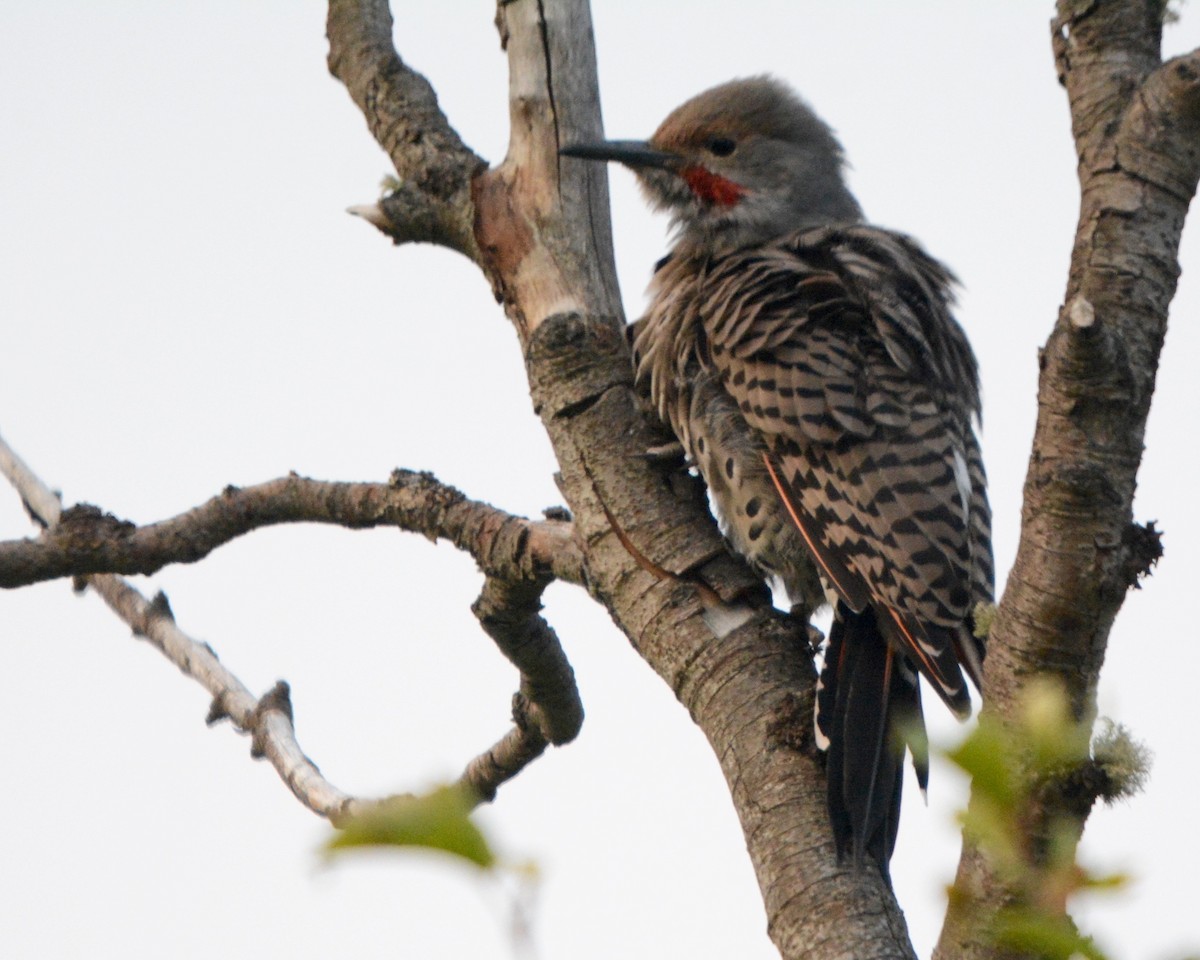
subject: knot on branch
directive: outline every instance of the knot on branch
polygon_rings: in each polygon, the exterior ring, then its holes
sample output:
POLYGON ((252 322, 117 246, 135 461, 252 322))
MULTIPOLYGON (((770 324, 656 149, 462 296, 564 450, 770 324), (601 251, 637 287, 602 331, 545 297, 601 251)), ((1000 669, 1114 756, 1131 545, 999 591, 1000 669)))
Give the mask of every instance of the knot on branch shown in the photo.
POLYGON ((290 687, 286 681, 280 680, 260 698, 253 714, 251 756, 257 760, 266 756, 265 732, 265 722, 268 715, 273 712, 281 713, 291 727, 294 723, 293 708, 290 699, 290 687))
POLYGON ((168 598, 164 591, 159 590, 155 595, 150 602, 150 610, 154 615, 163 617, 172 622, 176 621, 168 598))
POLYGON ((794 692, 787 692, 779 703, 771 712, 767 730, 768 741, 778 747, 815 757, 819 755, 812 733, 813 719, 813 698, 810 691, 802 696, 794 692))
POLYGON ((64 510, 51 535, 67 550, 84 551, 101 549, 111 540, 128 537, 136 531, 136 524, 120 519, 91 504, 81 503, 64 510))
POLYGON ((1124 565, 1125 582, 1129 588, 1140 589, 1140 581, 1151 574, 1152 569, 1163 556, 1162 532, 1157 529, 1155 520, 1144 525, 1132 523, 1126 528, 1123 538, 1124 565))
POLYGON ((160 589, 150 601, 142 605, 127 618, 134 636, 147 641, 156 646, 162 648, 161 629, 163 625, 174 625, 175 618, 167 595, 160 589))
POLYGON ((1135 380, 1127 352, 1110 324, 1105 323, 1094 302, 1083 294, 1076 294, 1064 307, 1061 314, 1061 329, 1066 335, 1050 343, 1043 361, 1054 366, 1073 386, 1073 399, 1078 402, 1096 401, 1127 404, 1134 398, 1135 380))
POLYGON ((430 243, 454 250, 473 260, 478 260, 478 251, 470 239, 470 234, 462 230, 462 212, 452 201, 458 199, 453 195, 444 198, 445 186, 436 182, 419 186, 413 182, 390 179, 388 183, 389 192, 375 203, 351 206, 346 211, 352 215, 360 217, 384 234, 396 245, 418 242, 430 243))
POLYGON ((1136 373, 1131 361, 1132 348, 1121 326, 1127 318, 1112 315, 1114 306, 1077 294, 1063 306, 1058 324, 1041 356, 1043 371, 1040 404, 1050 416, 1064 418, 1078 434, 1074 437, 1067 433, 1047 461, 1054 479, 1081 497, 1101 496, 1104 503, 1124 503, 1125 487, 1114 482, 1125 475, 1113 465, 1136 461, 1141 452, 1141 435, 1131 428, 1131 420, 1146 409, 1152 383, 1136 373), (1083 456, 1061 456, 1067 450, 1083 456))
POLYGON ((439 537, 445 535, 445 516, 448 511, 466 501, 465 495, 452 486, 442 483, 430 472, 395 468, 389 476, 388 485, 391 490, 410 495, 421 505, 409 528, 421 533, 432 543, 436 543, 439 537))
POLYGON ((226 702, 227 698, 224 691, 217 695, 211 700, 208 712, 205 717, 205 725, 210 727, 227 720, 232 720, 233 716, 226 702))
POLYGON ((436 505, 446 508, 457 504, 465 500, 465 495, 452 486, 440 482, 433 473, 426 471, 415 471, 396 467, 389 476, 388 485, 392 490, 418 492, 423 499, 431 505, 436 505))

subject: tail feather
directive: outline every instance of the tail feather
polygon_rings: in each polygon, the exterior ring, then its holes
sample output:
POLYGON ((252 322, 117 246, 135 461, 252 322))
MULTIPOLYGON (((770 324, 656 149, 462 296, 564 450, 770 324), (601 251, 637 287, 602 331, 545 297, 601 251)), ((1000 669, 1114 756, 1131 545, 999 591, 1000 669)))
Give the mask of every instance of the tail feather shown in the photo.
POLYGON ((827 743, 827 802, 839 857, 850 855, 858 866, 869 856, 886 877, 898 830, 905 747, 912 750, 918 781, 923 791, 928 781, 928 756, 916 674, 883 637, 870 608, 858 614, 839 603, 827 646, 817 701, 817 731, 827 743))

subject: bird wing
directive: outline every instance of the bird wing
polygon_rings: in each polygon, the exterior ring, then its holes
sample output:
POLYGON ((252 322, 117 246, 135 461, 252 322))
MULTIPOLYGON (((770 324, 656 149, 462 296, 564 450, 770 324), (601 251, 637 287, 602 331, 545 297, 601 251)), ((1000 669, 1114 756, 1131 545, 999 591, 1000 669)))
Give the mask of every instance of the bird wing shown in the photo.
POLYGON ((781 497, 834 589, 852 611, 876 606, 881 630, 910 655, 956 712, 968 709, 960 662, 976 675, 981 652, 965 630, 976 585, 990 579, 990 548, 982 466, 969 418, 979 404, 972 356, 949 310, 949 275, 906 238, 869 227, 806 230, 781 243, 736 254, 711 267, 700 312, 709 358, 749 425, 768 438, 770 472, 781 497))

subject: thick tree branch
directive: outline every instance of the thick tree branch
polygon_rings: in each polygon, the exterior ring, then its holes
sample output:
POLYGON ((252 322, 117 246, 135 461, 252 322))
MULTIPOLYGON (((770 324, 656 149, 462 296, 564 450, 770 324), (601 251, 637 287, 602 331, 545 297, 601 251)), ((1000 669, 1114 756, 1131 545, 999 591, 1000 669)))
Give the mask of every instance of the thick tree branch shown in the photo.
POLYGON ((0 543, 0 587, 10 588, 53 578, 97 573, 150 574, 169 564, 197 562, 222 545, 257 528, 281 523, 320 522, 355 528, 394 526, 424 535, 431 540, 446 539, 472 556, 486 575, 520 580, 550 577, 583 584, 582 554, 573 539, 571 524, 559 521, 530 521, 471 499, 427 473, 395 470, 387 484, 322 482, 293 475, 246 488, 229 487, 201 506, 168 520, 138 528, 87 505, 72 506, 41 539, 0 543))
MULTIPOLYGON (((1132 501, 1156 372, 1178 273, 1178 246, 1186 212, 1200 173, 1200 61, 1196 53, 1160 64, 1161 4, 1158 0, 1060 0, 1052 34, 1060 78, 1067 88, 1079 160, 1081 211, 1064 305, 1042 355, 1038 421, 1026 484, 1019 551, 990 635, 984 687, 985 711, 1012 721, 1030 677, 1049 674, 1062 681, 1077 718, 1090 721, 1095 712, 1095 690, 1111 627, 1127 591, 1158 554, 1157 531, 1133 524, 1132 501)), ((981 958, 998 956, 979 921, 1014 902, 1015 894, 992 869, 980 848, 966 839, 956 885, 965 894, 950 911, 935 957, 981 958)), ((1040 808, 1029 811, 1030 849, 1051 822, 1070 823, 1079 836, 1090 803, 1056 802, 1050 790, 1040 808)))

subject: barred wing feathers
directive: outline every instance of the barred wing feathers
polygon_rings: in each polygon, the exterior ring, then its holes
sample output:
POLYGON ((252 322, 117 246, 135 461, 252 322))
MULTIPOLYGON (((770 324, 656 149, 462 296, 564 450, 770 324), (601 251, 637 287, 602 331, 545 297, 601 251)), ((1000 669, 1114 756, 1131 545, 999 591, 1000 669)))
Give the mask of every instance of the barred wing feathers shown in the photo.
POLYGON ((843 601, 858 614, 869 604, 876 609, 879 629, 923 671, 947 703, 962 715, 970 706, 959 663, 977 677, 982 651, 965 627, 974 601, 990 595, 992 567, 982 464, 970 419, 980 410, 975 363, 962 332, 949 313, 951 276, 907 238, 868 226, 810 229, 771 245, 728 256, 710 267, 704 281, 705 296, 695 299, 709 360, 749 425, 768 439, 772 475, 790 513, 843 601))

